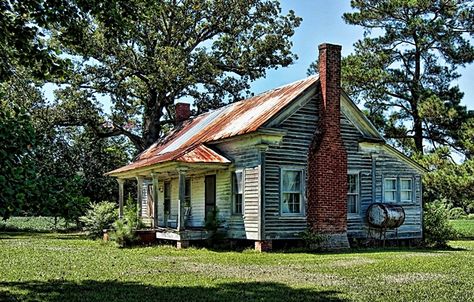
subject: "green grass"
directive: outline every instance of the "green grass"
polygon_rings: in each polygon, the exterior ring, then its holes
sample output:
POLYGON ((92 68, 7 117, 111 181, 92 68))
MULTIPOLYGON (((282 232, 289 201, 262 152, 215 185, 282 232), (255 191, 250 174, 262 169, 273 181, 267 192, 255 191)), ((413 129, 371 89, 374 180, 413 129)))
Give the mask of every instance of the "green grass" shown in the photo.
POLYGON ((470 220, 466 219, 459 219, 455 220, 450 220, 450 223, 454 228, 460 235, 461 238, 466 239, 474 239, 474 220, 472 219, 470 220))
POLYGON ((250 250, 239 252, 213 251, 193 248, 181 250, 166 246, 119 249, 112 244, 86 240, 77 234, 29 233, 0 233, 0 301, 204 301, 371 301, 473 301, 472 288, 474 281, 474 241, 463 241, 451 242, 452 250, 391 249, 383 250, 378 249, 324 254, 298 253, 256 253, 250 250))
POLYGON ((12 217, 4 221, 0 220, 0 231, 18 231, 41 232, 49 232, 53 230, 58 231, 66 231, 76 226, 71 224, 67 224, 64 219, 58 218, 55 226, 55 219, 52 217, 12 217))

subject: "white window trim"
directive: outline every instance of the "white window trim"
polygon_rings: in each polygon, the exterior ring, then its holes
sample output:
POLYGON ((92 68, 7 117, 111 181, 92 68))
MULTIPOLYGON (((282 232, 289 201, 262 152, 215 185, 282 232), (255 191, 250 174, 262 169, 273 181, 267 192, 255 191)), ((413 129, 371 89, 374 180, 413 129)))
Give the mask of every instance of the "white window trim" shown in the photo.
POLYGON ((397 203, 399 199, 398 188, 398 178, 396 177, 385 177, 383 180, 382 189, 383 187, 383 202, 386 203, 397 203), (385 185, 385 184, 387 180, 394 180, 395 182, 395 189, 393 190, 386 190, 385 185), (389 201, 385 199, 385 196, 386 192, 395 192, 395 199, 389 201))
POLYGON ((306 211, 305 204, 305 182, 306 184, 305 170, 303 167, 295 166, 284 166, 280 168, 280 188, 279 186, 280 194, 279 206, 280 210, 280 216, 287 217, 298 217, 305 216, 306 211), (301 173, 300 186, 300 191, 287 191, 284 193, 300 193, 300 213, 283 213, 282 205, 283 199, 283 175, 284 171, 295 171, 301 173))
POLYGON ((245 203, 244 199, 245 185, 245 170, 243 169, 237 169, 234 171, 232 171, 231 176, 231 205, 232 209, 231 210, 231 214, 234 216, 244 216, 245 212, 245 203), (240 213, 236 213, 235 210, 235 196, 233 178, 235 173, 242 173, 242 212, 240 213))
POLYGON ((415 177, 412 175, 407 174, 401 175, 389 175, 391 174, 384 176, 382 180, 382 202, 385 203, 409 204, 413 204, 416 203, 416 186, 415 177), (385 180, 389 180, 390 179, 395 180, 396 184, 395 199, 394 201, 386 201, 385 198, 385 191, 386 193, 385 184, 385 180), (401 197, 401 181, 404 180, 410 180, 411 182, 412 187, 411 192, 411 200, 402 200, 401 197))
MULTIPOLYGON (((346 174, 349 176, 350 175, 355 175, 356 177, 356 193, 351 193, 347 192, 347 196, 351 195, 355 195, 356 197, 356 212, 349 212, 347 211, 348 216, 360 216, 360 172, 358 171, 350 171, 346 174)), ((348 203, 348 199, 347 197, 347 201, 348 203)))
POLYGON ((400 203, 413 203, 414 201, 414 181, 412 177, 400 177, 399 194, 400 192, 400 203), (411 189, 409 190, 402 190, 401 183, 405 180, 409 180, 411 183, 411 189), (408 200, 403 200, 402 197, 402 191, 410 192, 410 199, 408 200))

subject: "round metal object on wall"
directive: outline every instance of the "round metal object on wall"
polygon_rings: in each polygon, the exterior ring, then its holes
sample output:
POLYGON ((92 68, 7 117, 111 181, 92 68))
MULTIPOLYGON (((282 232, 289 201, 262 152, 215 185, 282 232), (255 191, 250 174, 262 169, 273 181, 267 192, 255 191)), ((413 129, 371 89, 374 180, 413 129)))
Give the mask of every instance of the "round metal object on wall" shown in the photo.
POLYGON ((369 206, 367 213, 367 220, 370 226, 376 228, 386 229, 390 229, 397 228, 403 224, 405 220, 405 212, 402 206, 394 204, 384 203, 374 203, 369 206))

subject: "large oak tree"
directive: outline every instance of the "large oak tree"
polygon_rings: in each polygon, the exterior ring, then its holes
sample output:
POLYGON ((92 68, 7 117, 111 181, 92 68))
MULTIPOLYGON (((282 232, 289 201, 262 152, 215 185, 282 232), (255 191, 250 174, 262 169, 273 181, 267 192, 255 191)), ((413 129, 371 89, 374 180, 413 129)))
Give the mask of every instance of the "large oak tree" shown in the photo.
POLYGON ((108 96, 113 106, 110 119, 97 118, 89 114, 75 114, 73 109, 66 111, 59 123, 70 125, 85 123, 95 128, 98 135, 103 137, 119 135, 126 135, 140 151, 155 142, 169 127, 173 127, 174 103, 178 100, 194 102, 198 113, 220 106, 224 103, 242 98, 249 86, 249 82, 265 76, 267 69, 290 65, 295 58, 291 51, 292 44, 290 39, 301 20, 291 11, 286 15, 282 15, 278 0, 215 0, 211 1, 193 0, 132 0, 78 1, 80 8, 88 13, 81 26, 68 29, 60 28, 54 33, 55 40, 70 57, 75 64, 74 74, 67 79, 68 86, 57 93, 60 101, 70 109, 80 104, 92 108, 94 97, 100 95, 108 96))

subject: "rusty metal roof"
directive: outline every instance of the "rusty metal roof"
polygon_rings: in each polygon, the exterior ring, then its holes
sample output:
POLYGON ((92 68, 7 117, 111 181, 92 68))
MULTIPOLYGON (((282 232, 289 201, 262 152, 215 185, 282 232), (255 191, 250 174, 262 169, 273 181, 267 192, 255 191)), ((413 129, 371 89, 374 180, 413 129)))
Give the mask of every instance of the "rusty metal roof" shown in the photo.
POLYGON ((128 165, 107 173, 108 175, 132 170, 164 162, 175 161, 194 163, 231 163, 228 159, 203 144, 256 131, 318 80, 314 75, 302 80, 268 91, 258 95, 200 115, 184 122, 165 137, 159 140, 138 156, 135 161, 128 165))

